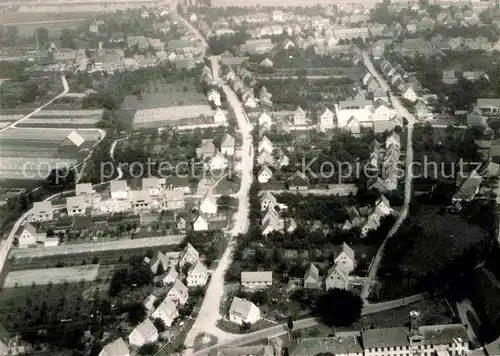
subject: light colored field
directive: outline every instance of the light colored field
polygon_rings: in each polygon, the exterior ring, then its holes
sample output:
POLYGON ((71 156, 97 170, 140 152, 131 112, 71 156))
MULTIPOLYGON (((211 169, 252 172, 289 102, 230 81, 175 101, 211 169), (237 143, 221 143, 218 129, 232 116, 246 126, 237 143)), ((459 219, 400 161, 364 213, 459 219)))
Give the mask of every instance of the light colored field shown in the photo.
MULTIPOLYGON (((174 246, 182 243, 185 237, 184 235, 174 235, 172 236, 167 236, 135 239, 131 240, 123 240, 102 242, 66 245, 51 247, 30 248, 18 249, 12 249, 10 252, 10 258, 14 257, 16 260, 28 258, 38 258, 50 256, 67 255, 74 255, 83 253, 87 253, 123 250, 143 248, 147 247, 164 246, 170 245, 174 246)), ((179 254, 177 251, 173 254, 179 254)))
POLYGON ((97 116, 101 117, 103 113, 104 109, 96 109, 92 110, 41 110, 32 117, 92 117, 97 116))
POLYGON ((303 7, 319 5, 329 5, 336 4, 338 5, 363 4, 365 8, 374 7, 376 3, 380 3, 383 1, 370 0, 366 1, 356 0, 353 1, 349 0, 342 0, 333 2, 330 0, 260 0, 238 1, 236 2, 232 0, 212 0, 212 6, 215 7, 241 6, 242 7, 259 5, 264 6, 286 7, 287 6, 299 6, 303 7))
POLYGON ((38 285, 59 284, 66 282, 94 281, 98 277, 99 265, 85 265, 85 266, 58 268, 38 269, 19 271, 9 272, 6 277, 2 288, 9 288, 26 286, 30 286, 34 284, 38 285))
POLYGON ((60 117, 34 117, 23 121, 18 127, 28 127, 33 124, 37 125, 40 124, 56 125, 56 126, 61 124, 73 126, 77 127, 81 125, 95 125, 100 119, 100 117, 66 117, 68 118, 60 117))
POLYGON ((33 158, 21 157, 2 157, 0 167, 0 179, 14 179, 43 180, 48 176, 52 169, 61 168, 68 168, 74 166, 79 161, 75 159, 65 159, 43 158, 31 157, 33 158))
POLYGON ((72 131, 76 131, 87 141, 98 141, 101 135, 99 131, 95 130, 84 130, 62 129, 48 129, 40 130, 42 129, 19 128, 12 128, 14 129, 9 129, 0 133, 0 142, 5 139, 18 140, 26 140, 49 141, 62 142, 72 131))
POLYGON ((6 121, 11 122, 16 121, 23 117, 23 115, 0 115, 0 122, 4 122, 6 121))
POLYGON ((0 128, 3 128, 11 124, 12 121, 0 121, 0 128))
POLYGON ((138 110, 136 112, 133 121, 134 128, 143 127, 150 127, 156 123, 164 123, 167 121, 174 121, 187 118, 195 118, 201 115, 212 117, 214 112, 209 105, 191 105, 187 106, 180 106, 138 110))

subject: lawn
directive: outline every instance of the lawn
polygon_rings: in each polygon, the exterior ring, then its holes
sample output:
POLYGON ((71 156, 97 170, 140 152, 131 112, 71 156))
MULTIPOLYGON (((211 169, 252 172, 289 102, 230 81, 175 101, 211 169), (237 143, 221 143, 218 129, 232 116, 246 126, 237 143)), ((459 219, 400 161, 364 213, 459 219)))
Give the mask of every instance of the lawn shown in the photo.
MULTIPOLYGON (((235 334, 241 334, 245 333, 238 324, 237 324, 225 319, 220 319, 217 324, 217 327, 223 331, 235 334)), ((259 320, 259 321, 251 325, 248 331, 249 333, 268 328, 277 325, 266 320, 259 320)))

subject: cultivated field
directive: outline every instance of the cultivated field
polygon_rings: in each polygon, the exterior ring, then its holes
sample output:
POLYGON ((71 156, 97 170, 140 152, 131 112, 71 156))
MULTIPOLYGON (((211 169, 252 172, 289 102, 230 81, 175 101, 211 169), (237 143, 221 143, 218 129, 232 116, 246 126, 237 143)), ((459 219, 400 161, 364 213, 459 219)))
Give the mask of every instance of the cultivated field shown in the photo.
POLYGON ((34 284, 38 285, 59 284, 77 282, 83 281, 88 282, 94 281, 98 277, 99 265, 89 265, 74 267, 59 268, 39 269, 19 271, 9 272, 4 281, 3 288, 11 288, 21 286, 30 286, 34 284))
MULTIPOLYGON (((58 165, 73 165, 86 156, 88 152, 79 152, 79 148, 72 149, 69 146, 62 149, 60 145, 73 130, 71 129, 45 129, 13 128, 0 133, 0 179, 14 179, 43 180, 50 169, 54 168, 58 165)), ((100 133, 96 130, 76 130, 85 140, 83 145, 89 149, 100 137, 100 133)))
POLYGON ((32 36, 37 28, 43 27, 48 29, 50 38, 58 38, 58 37, 63 29, 76 29, 80 26, 84 24, 84 18, 79 20, 67 20, 55 22, 51 21, 42 21, 19 23, 14 25, 19 29, 19 36, 28 37, 32 36))
POLYGON ((209 105, 189 105, 187 106, 182 106, 166 107, 150 109, 145 109, 136 111, 133 120, 133 124, 134 128, 157 127, 174 124, 177 121, 183 119, 196 118, 202 115, 208 117, 213 117, 214 112, 209 105))
POLYGON ((76 20, 81 19, 84 17, 82 13, 73 13, 69 12, 65 13, 55 13, 23 12, 7 12, 3 18, 3 24, 6 25, 23 23, 38 22, 42 23, 46 22, 48 23, 56 21, 71 20, 76 20))
POLYGON ((133 110, 149 108, 157 108, 169 106, 177 106, 202 104, 207 102, 207 98, 197 91, 194 85, 188 82, 172 83, 164 83, 159 80, 150 82, 146 87, 145 91, 140 99, 134 95, 127 95, 122 106, 123 109, 131 109, 133 110))
POLYGON ((94 110, 42 110, 30 118, 17 125, 17 127, 56 128, 94 128, 101 118, 103 113, 103 109, 98 109, 94 110))
POLYGON ((131 240, 123 240, 91 243, 75 244, 66 245, 51 247, 47 247, 15 249, 11 250, 9 257, 14 257, 17 262, 20 259, 25 259, 38 258, 50 256, 71 255, 83 253, 87 253, 107 251, 112 251, 143 248, 147 247, 152 248, 158 246, 175 246, 179 245, 183 242, 185 235, 176 235, 174 236, 167 236, 135 239, 131 240))

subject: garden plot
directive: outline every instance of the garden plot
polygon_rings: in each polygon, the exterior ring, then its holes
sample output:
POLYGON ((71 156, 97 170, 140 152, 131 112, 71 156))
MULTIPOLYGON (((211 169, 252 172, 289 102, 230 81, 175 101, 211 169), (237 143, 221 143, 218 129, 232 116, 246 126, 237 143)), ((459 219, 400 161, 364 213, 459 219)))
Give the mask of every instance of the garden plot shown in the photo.
POLYGON ((134 128, 156 127, 175 124, 177 120, 195 118, 202 116, 210 118, 213 116, 214 112, 209 105, 190 105, 188 106, 164 107, 163 108, 147 109, 137 110, 134 116, 133 123, 134 128))
POLYGON ((26 286, 30 286, 34 284, 39 285, 58 284, 62 284, 66 282, 73 283, 84 281, 89 282, 97 279, 99 270, 99 264, 95 265, 90 265, 73 267, 59 268, 38 269, 9 272, 6 277, 2 288, 10 288, 26 286))
POLYGON ((88 128, 95 127, 97 123, 101 120, 103 113, 103 109, 97 110, 44 110, 37 113, 17 126, 20 127, 56 127, 79 128, 84 127, 88 128))

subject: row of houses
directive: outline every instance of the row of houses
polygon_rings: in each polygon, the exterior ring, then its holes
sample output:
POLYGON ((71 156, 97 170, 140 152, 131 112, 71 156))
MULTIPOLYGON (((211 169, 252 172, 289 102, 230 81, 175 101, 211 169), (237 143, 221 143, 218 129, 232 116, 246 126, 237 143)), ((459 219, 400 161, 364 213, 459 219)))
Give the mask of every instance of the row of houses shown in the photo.
POLYGON ((358 208, 354 206, 349 207, 347 210, 348 218, 344 223, 341 230, 350 230, 354 228, 360 229, 361 237, 366 237, 369 232, 377 230, 379 227, 383 218, 393 214, 393 211, 387 198, 382 194, 376 201, 374 207, 366 206, 358 208))
POLYGON ((400 157, 401 143, 399 134, 392 132, 386 139, 384 149, 382 146, 376 139, 372 144, 372 152, 370 156, 370 166, 377 175, 377 177, 369 180, 367 184, 370 190, 376 190, 383 194, 397 189, 398 181, 400 177, 400 157))
MULTIPOLYGON (((305 356, 323 354, 350 356, 395 356, 421 354, 431 356, 437 355, 442 356, 465 356, 470 354, 467 327, 461 324, 431 325, 420 325, 420 314, 416 311, 411 311, 409 326, 401 327, 367 329, 360 331, 349 331, 345 332, 337 331, 329 337, 321 337, 297 339, 286 343, 287 347, 279 340, 271 339, 269 345, 245 346, 219 348, 211 352, 210 356, 244 356, 251 355, 278 356, 285 353, 291 356, 305 356)), ((496 349, 499 345, 489 345, 485 352, 481 351, 480 355, 496 355, 496 349)))
MULTIPOLYGON (((161 319, 166 327, 170 328, 179 315, 179 309, 185 305, 189 296, 189 288, 203 286, 207 283, 209 276, 209 271, 200 260, 199 253, 192 245, 188 244, 177 258, 170 259, 167 255, 157 251, 156 255, 151 259, 145 257, 145 263, 148 263, 153 273, 157 275, 161 268, 166 272, 154 278, 156 282, 160 281, 165 285, 169 287, 163 300, 159 301, 155 295, 151 294, 143 301, 147 314, 147 318, 132 330, 128 336, 128 342, 131 347, 140 347, 148 343, 152 343, 158 341, 160 335, 152 320, 161 319), (189 267, 186 274, 187 287, 181 280, 179 271, 183 269, 187 264, 189 267)), ((129 347, 122 338, 120 338, 104 346, 99 355, 100 356, 124 356, 130 354, 129 347)))

